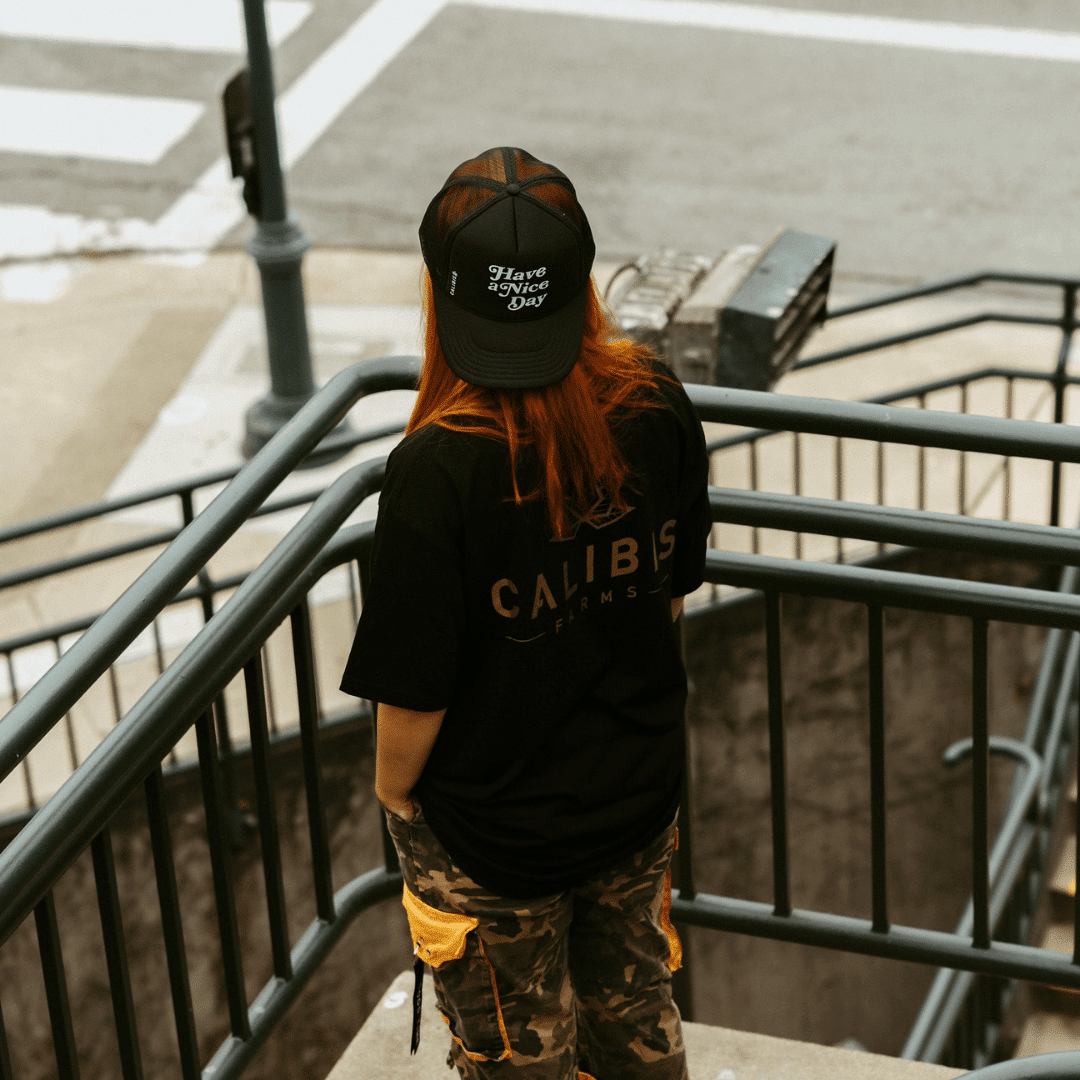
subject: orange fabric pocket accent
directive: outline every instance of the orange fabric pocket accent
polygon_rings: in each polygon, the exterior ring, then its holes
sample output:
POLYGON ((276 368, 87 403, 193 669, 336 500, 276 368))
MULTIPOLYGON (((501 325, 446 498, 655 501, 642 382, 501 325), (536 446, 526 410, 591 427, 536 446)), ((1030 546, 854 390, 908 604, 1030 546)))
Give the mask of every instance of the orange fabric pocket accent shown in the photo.
MULTIPOLYGON (((661 926, 668 939, 670 954, 667 967, 673 972, 681 969, 683 953, 681 942, 670 918, 670 912, 672 900, 671 893, 671 870, 669 866, 665 873, 665 877, 661 913, 661 926)), ((677 828, 676 827, 674 847, 677 851, 679 842, 677 828)))
POLYGON ((406 885, 403 891, 403 905, 406 911, 414 948, 414 955, 434 969, 446 962, 462 958, 465 951, 467 934, 479 925, 479 919, 459 913, 441 911, 432 907, 413 894, 406 885))
MULTIPOLYGON (((479 920, 461 913, 439 911, 412 894, 407 885, 403 889, 403 902, 408 920, 416 957, 434 968, 451 961, 461 959, 465 952, 467 935, 478 928, 479 920)), ((503 1043, 503 1053, 494 1059, 468 1050, 460 1038, 451 1031, 451 1036, 471 1061, 500 1061, 510 1058, 512 1052, 503 1016, 493 967, 487 957, 482 941, 478 934, 477 939, 480 952, 489 970, 498 1024, 503 1043)), ((450 1020, 444 1014, 443 1020, 450 1029, 450 1020)), ((414 1046, 418 1044, 418 1032, 414 1032, 414 1046)))

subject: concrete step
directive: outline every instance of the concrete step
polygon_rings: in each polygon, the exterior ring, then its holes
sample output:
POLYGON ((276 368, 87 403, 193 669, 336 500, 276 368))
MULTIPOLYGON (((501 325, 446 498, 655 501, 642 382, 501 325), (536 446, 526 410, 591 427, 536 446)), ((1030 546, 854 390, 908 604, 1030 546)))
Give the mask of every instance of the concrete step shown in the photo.
MULTIPOLYGON (((962 1075, 964 1071, 902 1060, 865 1052, 810 1044, 687 1022, 683 1025, 691 1080, 780 1080, 787 1077, 803 1080, 943 1080, 962 1075)), ((393 982, 326 1080, 455 1080, 457 1073, 446 1066, 449 1035, 434 1005, 434 989, 429 975, 425 980, 420 1049, 415 1056, 409 1056, 413 972, 403 972, 393 982)))
POLYGON ((1019 1043, 1014 1054, 1018 1058, 1063 1051, 1080 1049, 1080 1016, 1067 1015, 1057 1012, 1035 1011, 1029 1016, 1024 1025, 1019 1043))
POLYGON ((1069 835, 1065 839, 1052 874, 1049 885, 1050 915, 1053 922, 1058 923, 1071 922, 1074 898, 1076 894, 1076 855, 1077 847, 1075 835, 1069 835))
MULTIPOLYGON (((1067 1016, 1080 1015, 1080 992, 1072 988, 1032 985, 1033 999, 1039 1008, 1046 1012, 1055 1012, 1067 1016)), ((1041 947, 1071 957, 1073 952, 1074 942, 1073 924, 1070 917, 1069 921, 1060 921, 1052 923, 1048 928, 1042 939, 1041 947)))

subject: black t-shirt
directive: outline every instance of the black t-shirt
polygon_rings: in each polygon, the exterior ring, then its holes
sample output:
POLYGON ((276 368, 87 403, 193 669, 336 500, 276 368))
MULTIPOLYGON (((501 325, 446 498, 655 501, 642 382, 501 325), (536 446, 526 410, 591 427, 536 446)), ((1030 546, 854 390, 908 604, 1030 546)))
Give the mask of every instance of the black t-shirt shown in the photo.
POLYGON ((448 710, 415 792, 426 820, 455 862, 484 887, 507 897, 533 897, 563 890, 644 847, 671 821, 677 809, 684 762, 683 732, 686 680, 669 602, 702 584, 706 541, 711 522, 707 493, 708 464, 702 429, 681 385, 660 379, 661 408, 647 409, 615 429, 630 468, 629 513, 610 513, 599 527, 581 523, 567 540, 553 541, 542 501, 514 504, 507 446, 499 440, 429 425, 404 438, 389 457, 374 538, 369 589, 341 686, 349 694, 420 711, 448 710))

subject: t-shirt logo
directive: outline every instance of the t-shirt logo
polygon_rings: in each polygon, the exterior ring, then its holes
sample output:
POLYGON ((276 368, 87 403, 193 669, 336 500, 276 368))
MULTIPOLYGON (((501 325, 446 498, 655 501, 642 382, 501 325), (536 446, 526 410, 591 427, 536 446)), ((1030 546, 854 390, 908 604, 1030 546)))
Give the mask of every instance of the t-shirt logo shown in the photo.
POLYGON ((507 301, 507 311, 517 311, 527 307, 540 307, 546 297, 549 286, 546 265, 528 271, 509 266, 491 264, 488 269, 490 275, 488 289, 507 301))
MULTIPOLYGON (((615 607, 660 593, 669 576, 663 564, 674 552, 677 520, 672 518, 663 524, 657 534, 631 535, 601 540, 600 535, 580 538, 561 551, 552 551, 545 567, 523 568, 494 582, 490 590, 493 611, 511 622, 504 637, 520 643, 530 643, 552 632, 560 635, 580 619, 591 619, 591 612, 610 604, 615 607)), ((627 516, 621 513, 613 518, 615 522, 627 516)))

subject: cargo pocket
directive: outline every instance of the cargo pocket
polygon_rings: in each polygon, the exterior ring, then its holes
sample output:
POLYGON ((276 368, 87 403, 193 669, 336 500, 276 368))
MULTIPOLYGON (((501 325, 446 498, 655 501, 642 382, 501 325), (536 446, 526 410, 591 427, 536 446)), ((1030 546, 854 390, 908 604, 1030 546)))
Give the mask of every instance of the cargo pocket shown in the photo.
MULTIPOLYGON (((414 947, 416 980, 414 995, 414 1018, 412 1050, 414 1054, 419 1043, 419 1025, 423 963, 435 968, 464 957, 468 934, 475 932, 479 924, 479 919, 461 913, 441 911, 427 904, 409 890, 407 884, 403 890, 403 899, 414 947)), ((454 1032, 447 1017, 443 1016, 454 1040, 471 1061, 502 1061, 512 1056, 502 1012, 494 970, 486 955, 482 941, 476 933, 477 946, 488 970, 498 1025, 503 1044, 503 1051, 499 1057, 493 1058, 469 1050, 454 1032)))
MULTIPOLYGON (((670 971, 674 972, 680 969, 682 965, 682 947, 681 942, 670 918, 670 912, 672 900, 671 891, 671 870, 669 862, 665 877, 661 911, 661 926, 668 940, 670 953, 667 965, 670 971)), ((678 831, 676 827, 674 841, 674 849, 678 850, 678 831)))

